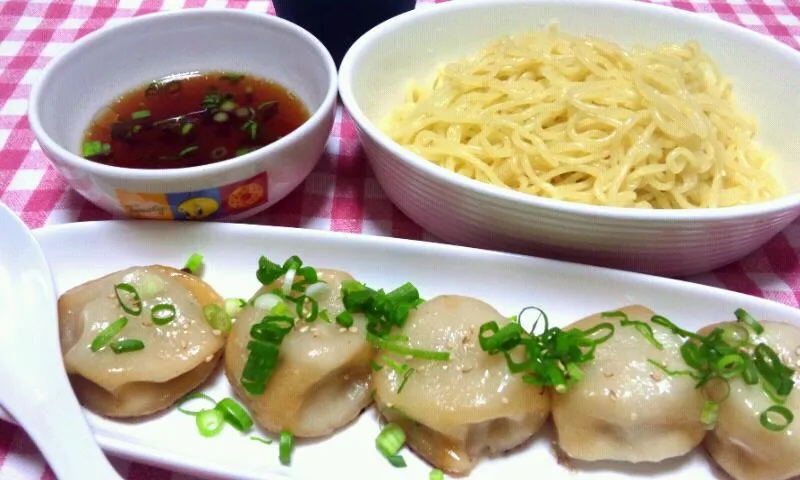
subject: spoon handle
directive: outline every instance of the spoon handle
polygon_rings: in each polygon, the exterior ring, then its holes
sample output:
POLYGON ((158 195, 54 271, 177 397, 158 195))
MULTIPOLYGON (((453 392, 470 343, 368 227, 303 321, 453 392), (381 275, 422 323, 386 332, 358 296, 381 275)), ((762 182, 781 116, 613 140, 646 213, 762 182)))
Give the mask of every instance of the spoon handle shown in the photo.
MULTIPOLYGON (((24 395, 2 400, 3 406, 25 430, 38 447, 59 480, 106 479, 117 479, 121 478, 97 444, 95 439, 84 418, 82 409, 75 400, 71 390, 58 387, 61 381, 47 386, 33 384, 33 382, 18 379, 10 384, 16 393, 24 391, 36 393, 29 397, 24 395)), ((6 378, 2 378, 3 384, 8 385, 6 378)))
POLYGON ((69 384, 62 360, 58 328, 57 298, 49 266, 36 240, 24 224, 6 207, 0 203, 0 229, 3 233, 0 255, 0 309, 4 312, 0 319, 0 385, 0 403, 28 433, 39 448, 59 480, 103 480, 121 478, 99 447, 87 423, 83 412, 69 384))

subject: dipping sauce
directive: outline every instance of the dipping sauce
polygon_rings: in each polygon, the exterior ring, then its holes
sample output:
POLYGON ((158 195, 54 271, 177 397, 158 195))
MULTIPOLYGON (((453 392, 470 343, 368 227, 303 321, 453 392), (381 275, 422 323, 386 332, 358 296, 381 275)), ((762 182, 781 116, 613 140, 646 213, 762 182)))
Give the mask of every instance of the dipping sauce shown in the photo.
POLYGON ((204 73, 195 72, 169 76, 152 82, 123 95, 98 114, 85 133, 81 156, 96 162, 118 167, 144 169, 173 169, 211 164, 243 155, 274 142, 301 126, 310 116, 306 107, 291 91, 274 82, 242 73, 217 71, 204 73))

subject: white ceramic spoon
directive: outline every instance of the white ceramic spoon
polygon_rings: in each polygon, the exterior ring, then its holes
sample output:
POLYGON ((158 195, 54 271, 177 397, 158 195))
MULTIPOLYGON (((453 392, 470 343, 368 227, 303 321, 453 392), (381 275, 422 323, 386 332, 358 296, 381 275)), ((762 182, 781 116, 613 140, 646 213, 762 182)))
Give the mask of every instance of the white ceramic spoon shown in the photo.
POLYGON ((85 479, 102 480, 120 478, 96 442, 70 386, 62 363, 58 333, 57 300, 49 268, 41 249, 29 230, 6 206, 0 203, 0 313, 0 403, 27 432, 39 448, 59 480, 85 479))

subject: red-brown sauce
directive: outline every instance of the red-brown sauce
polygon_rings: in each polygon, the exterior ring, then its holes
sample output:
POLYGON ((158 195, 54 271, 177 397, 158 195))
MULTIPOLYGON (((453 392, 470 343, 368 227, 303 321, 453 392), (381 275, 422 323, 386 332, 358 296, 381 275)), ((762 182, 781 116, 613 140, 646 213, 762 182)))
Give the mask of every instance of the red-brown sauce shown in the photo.
POLYGON ((154 81, 123 95, 112 103, 96 117, 85 133, 82 151, 83 157, 97 162, 118 167, 148 169, 169 169, 205 165, 233 158, 267 145, 294 131, 310 117, 307 108, 293 93, 277 83, 245 74, 225 72, 210 72, 177 75, 154 81))

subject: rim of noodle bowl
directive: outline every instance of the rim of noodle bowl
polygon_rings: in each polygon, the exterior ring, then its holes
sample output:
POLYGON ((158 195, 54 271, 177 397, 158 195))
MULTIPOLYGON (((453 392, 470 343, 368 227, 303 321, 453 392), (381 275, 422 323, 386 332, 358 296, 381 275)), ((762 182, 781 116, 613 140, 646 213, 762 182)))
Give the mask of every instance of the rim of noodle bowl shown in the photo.
MULTIPOLYGON (((584 216, 603 216, 609 219, 627 220, 674 221, 692 220, 715 221, 727 221, 761 216, 768 213, 800 208, 800 193, 789 193, 777 198, 751 204, 725 207, 681 209, 649 209, 585 204, 537 196, 507 189, 463 176, 439 166, 395 142, 364 114, 351 90, 354 63, 365 48, 387 32, 401 29, 419 19, 478 6, 516 5, 552 2, 509 0, 459 0, 427 8, 409 11, 388 20, 371 29, 357 40, 346 53, 339 70, 339 84, 342 101, 352 117, 375 141, 411 166, 429 175, 440 178, 461 188, 505 202, 517 203, 521 207, 556 210, 562 213, 584 216)), ((675 17, 701 26, 708 25, 723 29, 732 36, 741 36, 765 49, 781 50, 794 56, 800 64, 800 53, 775 39, 740 26, 715 18, 706 17, 670 6, 637 2, 624 2, 624 7, 619 0, 584 0, 573 3, 591 4, 597 8, 609 7, 643 11, 659 10, 659 15, 675 17)))

